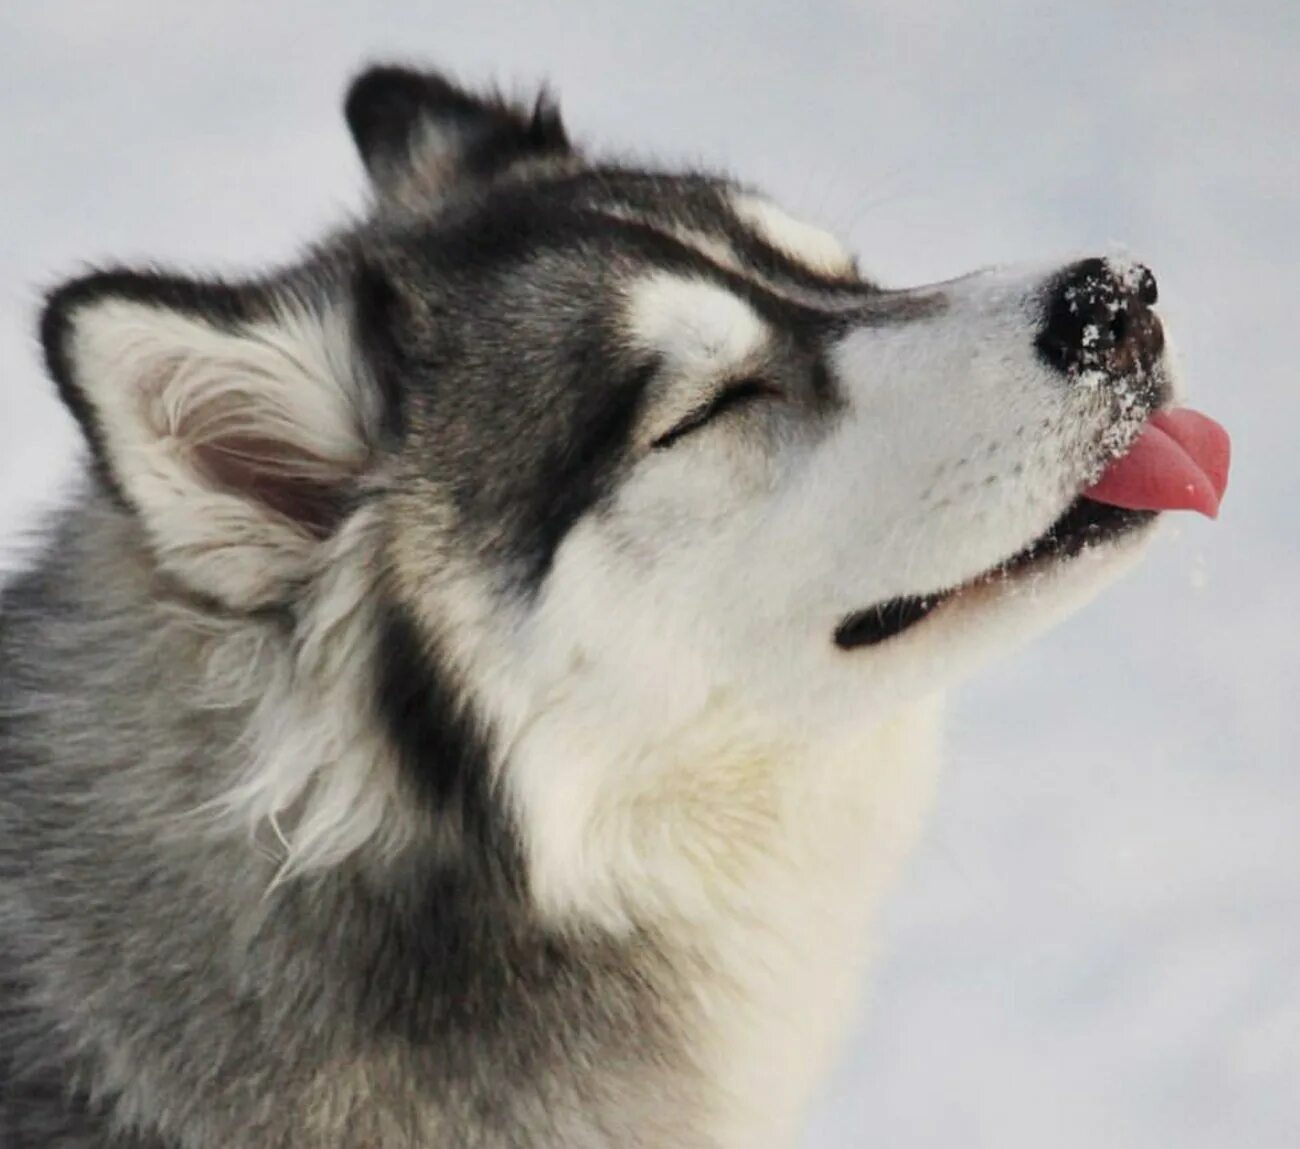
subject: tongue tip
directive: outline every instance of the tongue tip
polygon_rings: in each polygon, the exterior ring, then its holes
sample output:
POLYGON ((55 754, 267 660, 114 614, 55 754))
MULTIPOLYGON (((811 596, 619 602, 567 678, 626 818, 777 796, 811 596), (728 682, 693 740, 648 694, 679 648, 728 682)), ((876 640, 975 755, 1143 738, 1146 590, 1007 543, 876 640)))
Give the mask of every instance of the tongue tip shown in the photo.
POLYGON ((1222 495, 1217 486, 1209 477, 1202 475, 1192 481, 1189 475, 1189 480, 1185 486, 1185 500, 1171 500, 1170 504, 1160 509, 1173 510, 1186 510, 1198 513, 1212 520, 1218 519, 1222 499, 1222 495))
POLYGON ((1165 432, 1190 456, 1209 481, 1216 497, 1216 514, 1210 517, 1217 517, 1217 503, 1222 500, 1227 488, 1231 464, 1231 438, 1222 425, 1200 412, 1185 406, 1157 411, 1151 418, 1151 424, 1165 432))
POLYGON ((1230 448, 1227 433, 1216 423, 1191 409, 1173 409, 1156 413, 1126 454, 1113 462, 1093 486, 1082 493, 1094 501, 1129 509, 1160 511, 1183 510, 1197 512, 1212 520, 1217 519, 1227 484, 1230 448))

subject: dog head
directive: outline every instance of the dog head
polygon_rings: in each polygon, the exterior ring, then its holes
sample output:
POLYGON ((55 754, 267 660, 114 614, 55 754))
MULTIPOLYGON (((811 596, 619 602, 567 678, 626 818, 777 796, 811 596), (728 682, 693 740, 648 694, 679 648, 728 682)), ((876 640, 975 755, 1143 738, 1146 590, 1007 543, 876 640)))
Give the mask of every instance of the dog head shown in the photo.
MULTIPOLYGON (((548 99, 529 107, 469 94, 438 76, 380 67, 352 85, 346 115, 375 189, 369 216, 279 275, 238 285, 116 270, 96 273, 55 291, 44 314, 44 342, 53 377, 86 431, 100 479, 141 523, 159 572, 228 615, 288 611, 303 651, 335 641, 331 673, 345 680, 357 665, 382 668, 344 708, 367 711, 437 779, 430 802, 482 788, 507 809, 536 867, 608 811, 741 748, 760 757, 846 746, 905 701, 923 696, 1091 596, 1134 556, 1154 514, 1082 497, 1170 403, 1174 389, 1148 270, 1113 259, 984 272, 905 291, 875 285, 838 242, 730 179, 602 164, 578 153, 548 99), (361 612, 366 624, 343 632, 337 621, 361 612)), ((358 772, 338 738, 297 777, 262 790, 265 809, 306 825, 329 770, 358 772)), ((320 826, 375 826, 393 814, 386 804, 361 819, 358 781, 320 826)), ((308 705, 304 722, 334 720, 308 705)))

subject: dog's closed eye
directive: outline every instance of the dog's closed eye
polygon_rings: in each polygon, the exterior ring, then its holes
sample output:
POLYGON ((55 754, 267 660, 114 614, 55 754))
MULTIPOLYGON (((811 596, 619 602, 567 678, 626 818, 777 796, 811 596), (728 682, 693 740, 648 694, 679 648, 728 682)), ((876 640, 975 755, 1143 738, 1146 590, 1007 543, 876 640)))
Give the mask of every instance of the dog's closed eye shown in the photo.
POLYGON ((760 399, 781 397, 782 393, 779 388, 767 380, 760 377, 747 377, 731 382, 706 402, 693 410, 667 431, 653 440, 650 445, 653 450, 667 449, 684 436, 703 427, 718 417, 760 399))

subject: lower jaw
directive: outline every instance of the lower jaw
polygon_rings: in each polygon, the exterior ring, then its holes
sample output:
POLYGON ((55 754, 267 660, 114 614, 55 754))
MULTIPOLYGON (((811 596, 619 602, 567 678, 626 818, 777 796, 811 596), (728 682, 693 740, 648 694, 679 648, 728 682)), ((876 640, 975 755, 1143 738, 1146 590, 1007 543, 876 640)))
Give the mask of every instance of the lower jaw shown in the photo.
POLYGON ((1081 496, 1075 500, 1047 531, 1032 543, 1006 560, 960 586, 931 594, 896 598, 850 614, 843 619, 834 632, 834 645, 846 651, 878 645, 912 628, 961 591, 989 582, 1010 579, 1030 568, 1048 562, 1065 562, 1093 547, 1130 533, 1156 517, 1156 512, 1124 509, 1099 503, 1081 496))

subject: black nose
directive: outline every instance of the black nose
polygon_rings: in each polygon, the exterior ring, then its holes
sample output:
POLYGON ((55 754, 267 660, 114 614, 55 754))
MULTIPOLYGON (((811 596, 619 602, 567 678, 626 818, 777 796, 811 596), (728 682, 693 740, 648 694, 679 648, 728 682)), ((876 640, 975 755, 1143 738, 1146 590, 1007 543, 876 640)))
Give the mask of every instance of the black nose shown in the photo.
POLYGON ((1103 259, 1088 259, 1067 267, 1053 282, 1047 292, 1043 324, 1035 345, 1050 365, 1071 375, 1098 369, 1113 377, 1144 375, 1155 365, 1165 345, 1162 325, 1151 308, 1159 296, 1154 276, 1145 266, 1114 267, 1103 259))

